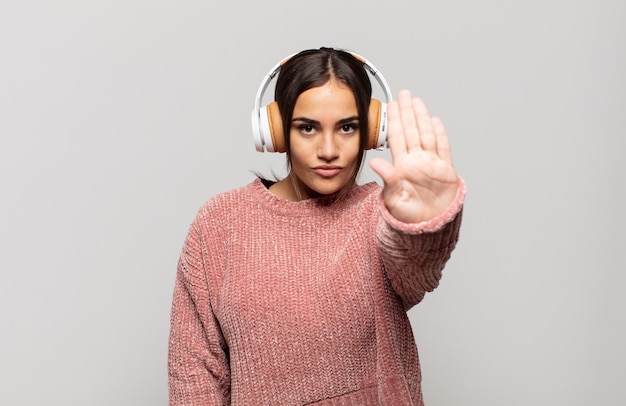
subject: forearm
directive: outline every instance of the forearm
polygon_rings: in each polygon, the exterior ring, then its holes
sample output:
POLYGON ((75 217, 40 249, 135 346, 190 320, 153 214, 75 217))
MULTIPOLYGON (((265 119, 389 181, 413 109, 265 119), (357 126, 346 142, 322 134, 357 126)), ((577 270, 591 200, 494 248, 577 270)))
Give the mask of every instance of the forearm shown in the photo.
POLYGON ((401 297, 406 310, 421 301, 425 293, 434 290, 438 285, 441 278, 443 269, 458 241, 465 193, 465 184, 459 177, 457 193, 452 203, 442 214, 431 220, 420 223, 403 223, 394 218, 381 203, 382 217, 377 229, 377 237, 379 248, 388 278, 397 294, 401 297))

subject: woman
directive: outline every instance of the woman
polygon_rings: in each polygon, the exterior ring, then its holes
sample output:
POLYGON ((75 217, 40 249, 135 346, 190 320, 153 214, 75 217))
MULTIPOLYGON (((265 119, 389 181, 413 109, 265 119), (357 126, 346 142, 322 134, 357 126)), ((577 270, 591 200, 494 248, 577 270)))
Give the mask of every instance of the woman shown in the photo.
POLYGON ((282 65, 275 90, 290 171, 288 177, 276 182, 258 179, 245 187, 217 195, 202 206, 190 228, 179 262, 172 309, 169 354, 170 405, 422 405, 421 378, 417 351, 406 312, 439 284, 442 270, 457 241, 465 189, 453 166, 447 136, 441 120, 430 117, 422 101, 401 90, 397 101, 388 104, 388 141, 393 163, 374 158, 369 165, 384 180, 383 188, 372 182, 358 187, 356 180, 368 144, 371 85, 362 61, 348 52, 325 48, 300 52, 282 65))

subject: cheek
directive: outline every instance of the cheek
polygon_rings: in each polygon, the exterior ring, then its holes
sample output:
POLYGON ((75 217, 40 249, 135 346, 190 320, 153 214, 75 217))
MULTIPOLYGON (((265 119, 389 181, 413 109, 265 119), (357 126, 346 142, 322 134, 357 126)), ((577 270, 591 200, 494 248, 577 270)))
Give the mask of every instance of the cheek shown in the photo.
POLYGON ((349 143, 346 145, 345 152, 347 158, 348 156, 350 161, 354 161, 355 163, 358 158, 360 150, 360 141, 358 136, 353 139, 351 139, 349 143))
POLYGON ((291 136, 290 139, 290 144, 288 158, 289 162, 292 166, 296 166, 301 160, 300 156, 298 155, 297 151, 300 151, 301 147, 298 144, 297 140, 293 139, 296 137, 291 136))
POLYGON ((293 170, 300 173, 300 169, 306 166, 307 166, 307 162, 304 156, 301 151, 300 151, 296 148, 292 148, 292 151, 289 157, 289 162, 292 169, 293 170), (299 151, 301 153, 293 152, 295 151, 299 151))

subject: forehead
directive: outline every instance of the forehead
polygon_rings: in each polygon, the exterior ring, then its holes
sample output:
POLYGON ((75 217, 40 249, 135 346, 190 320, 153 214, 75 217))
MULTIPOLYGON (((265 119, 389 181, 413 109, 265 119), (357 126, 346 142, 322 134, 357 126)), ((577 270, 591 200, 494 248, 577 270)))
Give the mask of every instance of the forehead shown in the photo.
POLYGON ((308 89, 299 95, 294 108, 294 117, 301 115, 306 115, 339 116, 343 117, 353 115, 357 115, 357 109, 356 100, 354 94, 350 88, 344 84, 335 80, 331 80, 323 85, 308 89))

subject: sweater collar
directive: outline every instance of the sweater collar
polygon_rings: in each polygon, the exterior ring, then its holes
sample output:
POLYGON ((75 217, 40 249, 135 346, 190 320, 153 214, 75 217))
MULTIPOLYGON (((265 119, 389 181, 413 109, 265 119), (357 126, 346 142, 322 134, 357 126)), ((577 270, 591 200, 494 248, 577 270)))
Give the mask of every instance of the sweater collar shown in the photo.
POLYGON ((381 187, 375 182, 369 182, 356 187, 345 195, 345 197, 338 201, 332 201, 332 197, 319 197, 306 199, 298 202, 293 202, 278 196, 273 193, 266 187, 261 179, 256 178, 248 187, 253 199, 257 200, 260 204, 271 211, 284 214, 305 216, 326 213, 330 211, 340 210, 345 207, 352 205, 368 196, 381 187))

